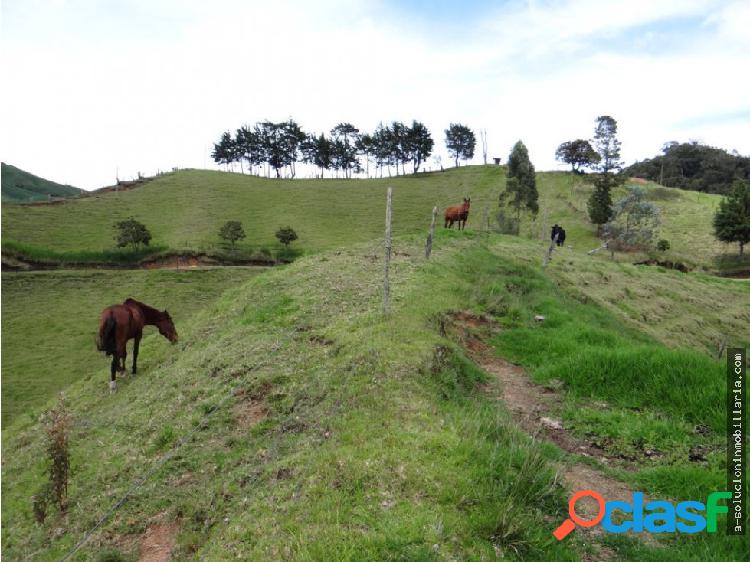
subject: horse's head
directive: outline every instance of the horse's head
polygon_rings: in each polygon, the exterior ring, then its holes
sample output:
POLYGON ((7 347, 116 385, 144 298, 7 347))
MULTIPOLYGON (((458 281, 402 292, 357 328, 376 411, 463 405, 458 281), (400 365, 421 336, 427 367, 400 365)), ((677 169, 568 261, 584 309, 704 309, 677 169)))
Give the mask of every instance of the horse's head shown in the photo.
POLYGON ((464 198, 463 203, 463 207, 465 211, 468 211, 470 207, 470 198, 464 198))
POLYGON ((168 312, 164 310, 161 318, 156 324, 160 334, 167 339, 172 343, 177 343, 178 337, 174 324, 168 312))

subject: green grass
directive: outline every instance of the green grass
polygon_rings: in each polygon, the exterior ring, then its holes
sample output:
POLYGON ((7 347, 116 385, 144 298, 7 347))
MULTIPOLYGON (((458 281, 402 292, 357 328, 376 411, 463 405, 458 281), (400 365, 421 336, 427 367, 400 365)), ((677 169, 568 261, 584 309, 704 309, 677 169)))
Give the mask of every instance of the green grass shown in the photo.
MULTIPOLYGON (((6 206, 2 214, 4 244, 22 244, 43 254, 88 252, 101 256, 113 250, 112 223, 132 216, 146 224, 153 234, 153 243, 173 251, 217 252, 219 227, 227 220, 241 220, 248 237, 238 245, 240 252, 251 252, 261 248, 280 249, 273 233, 281 226, 290 225, 300 236, 291 246, 307 254, 371 240, 382 235, 386 187, 394 187, 393 229, 395 234, 425 233, 433 205, 441 210, 469 195, 473 200, 469 228, 478 228, 485 210, 493 221, 499 193, 504 188, 505 168, 497 166, 470 166, 446 171, 374 180, 274 180, 223 172, 190 170, 164 176, 132 190, 104 193, 58 205, 29 207, 6 206)), ((660 236, 669 240, 673 249, 661 257, 704 267, 717 267, 717 259, 736 250, 713 239, 710 223, 720 197, 701 193, 669 190, 650 184, 645 187, 663 210, 664 224, 660 236)), ((525 217, 522 224, 523 237, 548 241, 550 227, 557 221, 567 229, 567 243, 579 252, 599 247, 594 228, 588 223, 586 203, 592 189, 584 176, 555 172, 537 174, 541 210, 536 218, 525 217)), ((640 256, 622 255, 618 259, 632 261, 640 256)))
POLYGON ((82 193, 81 189, 66 185, 62 185, 42 178, 3 162, 1 166, 2 203, 18 203, 36 201, 47 201, 49 196, 58 197, 75 197, 82 193))
MULTIPOLYGON (((121 302, 131 296, 160 308, 169 309, 179 330, 201 310, 231 286, 244 281, 258 272, 255 268, 217 269, 194 270, 114 271, 63 271, 2 274, 2 315, 3 329, 2 348, 3 362, 2 423, 6 426, 20 416, 36 420, 41 405, 56 393, 75 381, 97 372, 97 383, 108 379, 109 361, 95 349, 94 336, 98 328, 99 314, 105 306, 121 302)), ((152 328, 147 328, 139 362, 144 370, 152 365, 152 349, 170 345, 152 328)))
MULTIPOLYGON (((659 252, 657 258, 663 260, 680 261, 692 267, 715 268, 718 260, 737 253, 737 248, 717 241, 713 235, 712 220, 720 200, 720 196, 663 187, 651 182, 644 184, 634 184, 644 189, 650 198, 662 211, 662 223, 657 237, 669 240, 671 249, 663 253, 659 252)), ((587 204, 592 189, 586 176, 557 172, 536 174, 540 193, 540 210, 537 224, 542 223, 548 226, 556 222, 564 226, 567 234, 566 245, 572 245, 576 250, 585 251, 596 248, 599 244, 588 221, 587 204)), ((617 254, 620 261, 635 261, 640 257, 636 254, 617 254)), ((539 235, 539 226, 527 225, 525 235, 539 235)), ((625 196, 623 188, 613 191, 613 201, 625 196)), ((750 264, 746 261, 738 265, 746 267, 750 264)))
POLYGON ((14 258, 41 263, 58 264, 62 266, 69 264, 132 264, 146 258, 167 251, 165 246, 148 246, 136 251, 125 248, 115 248, 99 250, 78 250, 58 251, 43 247, 38 247, 30 244, 11 241, 4 241, 3 247, 4 254, 14 258))
MULTIPOLYGON (((629 314, 649 307, 649 298, 635 298, 626 312, 608 302, 609 290, 578 286, 575 274, 654 280, 668 291, 663 298, 679 303, 699 292, 717 291, 737 307, 738 323, 747 318, 750 297, 743 283, 635 267, 560 251, 545 271, 539 267, 545 243, 515 238, 440 231, 431 261, 422 259, 423 236, 396 238, 392 273, 392 316, 381 314, 382 245, 373 242, 305 258, 237 284, 182 327, 177 347, 148 342, 148 367, 109 397, 104 376, 94 372, 69 386, 65 393, 75 418, 70 514, 53 516, 42 526, 32 522, 29 499, 44 480, 43 444, 36 421, 22 415, 3 433, 3 552, 10 558, 59 559, 115 500, 178 440, 195 428, 194 437, 130 499, 80 553, 83 560, 106 548, 136 557, 138 538, 157 513, 179 524, 177 559, 420 560, 482 559, 577 560, 589 549, 576 535, 560 544, 550 534, 565 515, 567 493, 554 475, 563 453, 521 433, 504 408, 475 388, 485 378, 440 331, 439 317, 449 310, 472 309, 492 314, 504 328, 493 341, 500 353, 525 363, 536 380, 561 379, 566 393, 561 407, 568 421, 602 439, 604 446, 634 451, 645 438, 659 445, 662 455, 651 461, 635 458, 640 469, 620 474, 649 493, 686 498, 723 478, 721 453, 711 453, 706 464, 689 463, 681 453, 692 443, 716 446, 720 435, 693 436, 692 423, 717 426, 712 409, 700 409, 699 398, 712 399, 717 388, 710 375, 719 363, 696 351, 671 350, 679 339, 664 322, 655 322, 652 334, 640 329, 646 322, 629 314), (236 425, 236 412, 250 396, 267 404, 269 417, 251 429, 236 425), (687 361, 680 400, 664 405, 653 398, 676 376, 674 363, 687 361), (634 374, 611 389, 592 384, 581 368, 598 369, 591 376, 622 377, 622 366, 609 360, 620 357, 634 374), (541 325, 532 318, 540 312, 548 318, 541 325)), ((606 537, 623 559, 732 560, 744 556, 743 542, 721 535, 669 538, 670 548, 652 549, 628 538, 606 537)), ((683 345, 702 345, 706 336, 690 329, 683 345)), ((746 340, 746 322, 729 335, 736 341, 746 340)), ((689 314, 682 325, 689 328, 707 321, 689 314)))
POLYGON ((145 223, 154 235, 153 243, 175 249, 212 250, 218 243, 218 229, 227 220, 241 220, 247 235, 247 239, 237 245, 241 248, 278 247, 274 234, 279 227, 289 225, 297 231, 300 239, 291 246, 316 251, 374 239, 383 229, 386 186, 394 186, 394 230, 402 232, 426 231, 433 205, 446 206, 470 194, 477 209, 491 198, 504 177, 502 168, 471 167, 452 173, 419 175, 380 180, 271 180, 223 172, 187 171, 157 179, 137 189, 88 197, 71 204, 18 209, 3 208, 4 238, 58 251, 81 250, 102 251, 112 247, 112 223, 132 215, 145 223))

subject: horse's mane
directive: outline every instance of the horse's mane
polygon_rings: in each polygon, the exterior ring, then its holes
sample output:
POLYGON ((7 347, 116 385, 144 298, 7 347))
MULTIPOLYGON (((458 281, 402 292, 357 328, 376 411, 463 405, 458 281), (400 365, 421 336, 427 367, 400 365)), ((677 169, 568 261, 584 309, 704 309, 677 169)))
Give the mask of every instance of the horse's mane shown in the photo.
POLYGON ((131 298, 129 298, 124 302, 125 306, 129 304, 138 306, 142 311, 144 315, 146 320, 151 322, 156 321, 162 320, 165 318, 169 318, 169 315, 150 306, 131 298))

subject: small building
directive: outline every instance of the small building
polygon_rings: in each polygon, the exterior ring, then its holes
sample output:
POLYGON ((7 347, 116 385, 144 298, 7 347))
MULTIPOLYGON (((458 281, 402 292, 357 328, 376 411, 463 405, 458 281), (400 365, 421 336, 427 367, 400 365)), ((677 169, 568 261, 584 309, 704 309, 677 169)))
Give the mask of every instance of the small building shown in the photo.
POLYGON ((493 160, 495 165, 500 165, 501 161, 501 158, 499 157, 494 157, 493 160))

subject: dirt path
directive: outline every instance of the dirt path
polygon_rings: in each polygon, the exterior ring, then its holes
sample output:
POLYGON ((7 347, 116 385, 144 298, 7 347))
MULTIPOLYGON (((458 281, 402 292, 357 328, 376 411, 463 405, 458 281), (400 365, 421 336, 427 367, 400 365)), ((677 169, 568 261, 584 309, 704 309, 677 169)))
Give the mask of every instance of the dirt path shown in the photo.
MULTIPOLYGON (((574 436, 566 430, 561 420, 556 416, 563 399, 556 390, 533 383, 524 369, 496 356, 491 347, 484 343, 482 336, 498 330, 492 320, 466 312, 451 314, 446 328, 464 347, 474 362, 486 372, 494 376, 494 380, 484 386, 483 391, 498 400, 502 400, 520 426, 533 437, 550 441, 568 453, 589 457, 605 465, 622 460, 607 456, 605 451, 593 444, 574 436)), ((561 468, 560 473, 568 489, 572 492, 583 490, 596 490, 607 500, 632 500, 632 490, 625 483, 607 476, 589 464, 582 462, 574 462, 561 468)), ((595 518, 597 512, 596 503, 587 497, 577 502, 576 511, 579 516, 585 519, 595 518)), ((615 554, 612 550, 597 544, 595 554, 584 560, 610 560, 615 554)), ((590 529, 578 529, 575 531, 595 542, 596 537, 604 533, 598 525, 590 529)), ((640 538, 650 545, 657 546, 655 539, 648 534, 640 534, 640 538)))

